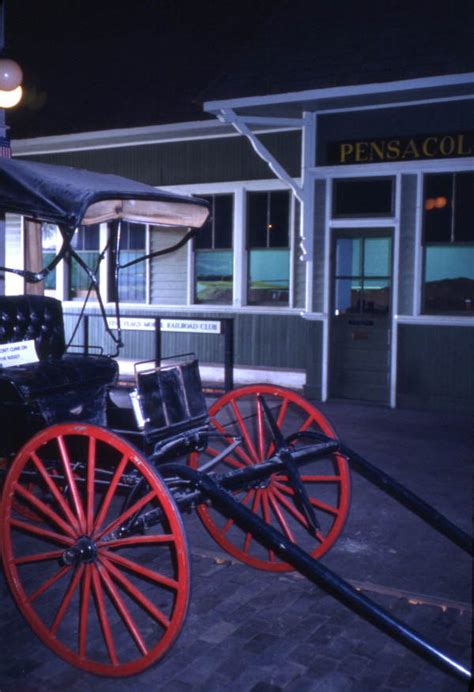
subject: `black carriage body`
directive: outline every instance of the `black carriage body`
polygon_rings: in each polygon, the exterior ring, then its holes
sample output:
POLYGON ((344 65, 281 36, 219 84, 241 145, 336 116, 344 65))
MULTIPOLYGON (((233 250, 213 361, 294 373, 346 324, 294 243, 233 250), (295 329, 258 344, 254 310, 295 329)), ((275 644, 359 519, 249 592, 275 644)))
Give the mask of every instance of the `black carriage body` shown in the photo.
POLYGON ((0 424, 2 431, 2 446, 1 455, 8 456, 16 452, 23 443, 35 433, 45 427, 64 420, 89 422, 101 425, 106 425, 106 396, 108 388, 116 381, 118 369, 115 361, 105 356, 86 356, 79 354, 66 354, 62 307, 60 301, 50 297, 31 295, 0 297, 0 344, 20 344, 27 340, 34 341, 38 362, 0 368, 0 424))

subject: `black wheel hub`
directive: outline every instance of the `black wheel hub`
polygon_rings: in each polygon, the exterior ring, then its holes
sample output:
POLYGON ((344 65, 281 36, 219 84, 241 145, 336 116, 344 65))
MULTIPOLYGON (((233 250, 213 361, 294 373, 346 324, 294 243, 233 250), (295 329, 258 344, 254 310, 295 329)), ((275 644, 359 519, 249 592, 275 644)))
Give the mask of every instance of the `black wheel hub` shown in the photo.
POLYGON ((97 547, 93 540, 87 536, 81 536, 74 545, 64 551, 62 558, 62 562, 67 565, 93 562, 97 556, 97 547))

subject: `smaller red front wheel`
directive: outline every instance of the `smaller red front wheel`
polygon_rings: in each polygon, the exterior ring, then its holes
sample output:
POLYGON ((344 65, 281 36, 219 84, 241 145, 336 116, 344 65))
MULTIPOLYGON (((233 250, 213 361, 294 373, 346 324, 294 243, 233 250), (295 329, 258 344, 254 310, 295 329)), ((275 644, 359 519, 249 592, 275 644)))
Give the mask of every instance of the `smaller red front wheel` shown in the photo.
POLYGON ((186 615, 190 584, 188 548, 179 512, 165 485, 132 446, 106 430, 88 424, 60 424, 41 431, 24 446, 15 459, 5 482, 1 512, 3 561, 7 581, 19 609, 40 639, 58 655, 77 667, 93 673, 112 676, 124 676, 139 673, 164 655, 178 635, 186 615), (148 532, 138 531, 140 521, 151 524, 148 532))
MULTIPOLYGON (((312 405, 293 391, 276 386, 263 384, 246 386, 229 392, 215 402, 209 411, 212 428, 207 449, 203 453, 195 452, 190 457, 190 465, 197 469, 224 453, 223 458, 211 469, 218 474, 260 463, 271 456, 275 448, 260 396, 264 398, 284 438, 298 432, 312 431, 335 437, 334 431, 325 417, 312 405), (239 444, 225 455, 225 449, 236 439, 240 440, 239 444)), ((300 477, 320 526, 316 534, 309 529, 307 520, 295 501, 294 490, 286 474, 282 471, 244 491, 235 493, 234 497, 254 512, 269 525, 283 533, 287 538, 317 558, 326 553, 340 535, 348 513, 350 500, 350 476, 347 462, 341 454, 333 454, 300 467, 300 477)), ((278 558, 273 552, 262 547, 251 533, 245 533, 230 519, 226 519, 210 507, 200 505, 197 511, 208 532, 221 547, 234 557, 255 568, 278 572, 294 569, 278 558)), ((295 444, 304 444, 303 438, 295 444)))

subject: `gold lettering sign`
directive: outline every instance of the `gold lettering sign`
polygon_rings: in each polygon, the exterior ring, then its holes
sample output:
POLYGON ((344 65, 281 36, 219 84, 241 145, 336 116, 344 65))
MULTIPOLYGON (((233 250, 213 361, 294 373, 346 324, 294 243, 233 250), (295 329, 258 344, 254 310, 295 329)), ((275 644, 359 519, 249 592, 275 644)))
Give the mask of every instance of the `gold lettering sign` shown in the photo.
POLYGON ((329 149, 329 164, 354 164, 375 163, 397 161, 407 161, 474 156, 474 132, 463 132, 450 134, 392 138, 379 138, 372 140, 347 141, 330 144, 329 149))

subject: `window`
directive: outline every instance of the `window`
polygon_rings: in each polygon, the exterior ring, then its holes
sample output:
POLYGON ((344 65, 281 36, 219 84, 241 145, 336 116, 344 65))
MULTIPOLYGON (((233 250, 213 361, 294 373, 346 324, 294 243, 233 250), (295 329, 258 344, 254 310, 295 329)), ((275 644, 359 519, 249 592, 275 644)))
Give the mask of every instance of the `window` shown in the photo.
POLYGON ((434 174, 426 175, 424 181, 424 202, 423 217, 424 251, 423 308, 425 313, 436 313, 445 312, 474 314, 474 213, 473 209, 474 191, 474 172, 449 174, 434 174))
POLYGON ((247 238, 248 260, 248 303, 262 305, 289 305, 289 279, 290 257, 289 243, 290 213, 290 193, 285 191, 271 192, 250 192, 247 196, 247 238))
POLYGON ((195 303, 231 304, 233 289, 233 253, 232 249, 233 237, 233 195, 229 194, 200 196, 209 201, 211 205, 211 213, 207 222, 197 233, 194 243, 195 275, 196 279, 195 290, 195 303))
POLYGON ((336 218, 393 216, 393 182, 391 178, 367 178, 365 179, 342 179, 334 181, 333 192, 333 215, 336 218))
POLYGON ((349 314, 368 314, 382 316, 388 315, 390 306, 392 253, 391 248, 391 237, 339 237, 336 241, 335 300, 334 310, 336 315, 349 314))
MULTIPOLYGON (((57 253, 56 246, 57 248, 58 229, 56 225, 46 223, 41 224, 42 250, 42 267, 48 266, 54 259, 57 253)), ((52 272, 45 277, 44 284, 44 289, 47 291, 54 291, 56 288, 56 267, 52 272)))
MULTIPOLYGON (((72 240, 71 246, 86 264, 90 268, 94 271, 96 270, 99 256, 100 230, 100 224, 88 226, 81 226, 76 230, 72 240)), ((90 284, 90 280, 86 273, 73 257, 70 261, 69 286, 69 298, 73 300, 86 297, 90 284)), ((91 293, 91 299, 96 298, 93 290, 91 293)))
MULTIPOLYGON (((118 287, 119 301, 124 302, 146 302, 146 285, 147 281, 146 270, 146 262, 144 261, 127 268, 120 270, 118 287)), ((122 221, 120 237, 120 264, 123 265, 133 260, 146 254, 146 226, 142 224, 125 222, 122 221)))

